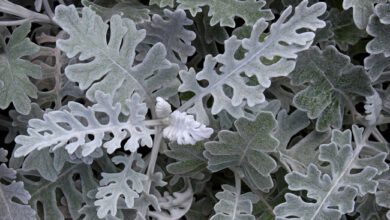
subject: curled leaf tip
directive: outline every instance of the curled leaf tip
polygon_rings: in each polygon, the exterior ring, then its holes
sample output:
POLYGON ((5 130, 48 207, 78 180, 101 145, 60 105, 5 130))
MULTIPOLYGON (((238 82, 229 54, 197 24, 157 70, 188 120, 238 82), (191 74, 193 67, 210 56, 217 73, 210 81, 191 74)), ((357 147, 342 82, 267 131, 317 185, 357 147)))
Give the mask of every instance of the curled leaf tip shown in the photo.
POLYGON ((163 135, 167 138, 172 141, 177 141, 178 144, 195 144, 196 142, 210 137, 213 132, 213 128, 208 128, 203 124, 195 120, 193 116, 188 114, 184 112, 174 111, 170 117, 170 125, 163 130, 163 135))

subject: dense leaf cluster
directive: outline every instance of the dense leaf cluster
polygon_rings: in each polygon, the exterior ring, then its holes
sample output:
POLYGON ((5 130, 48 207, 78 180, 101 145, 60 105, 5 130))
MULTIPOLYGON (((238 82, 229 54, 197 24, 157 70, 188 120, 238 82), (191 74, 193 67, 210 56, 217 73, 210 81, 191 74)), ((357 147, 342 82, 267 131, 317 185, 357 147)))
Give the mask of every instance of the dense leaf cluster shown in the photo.
POLYGON ((390 2, 386 0, 83 0, 46 0, 22 1, 0 0, 0 127, 1 131, 0 162, 0 220, 48 219, 167 220, 183 219, 242 220, 290 219, 313 220, 342 219, 390 219, 390 138, 390 2))

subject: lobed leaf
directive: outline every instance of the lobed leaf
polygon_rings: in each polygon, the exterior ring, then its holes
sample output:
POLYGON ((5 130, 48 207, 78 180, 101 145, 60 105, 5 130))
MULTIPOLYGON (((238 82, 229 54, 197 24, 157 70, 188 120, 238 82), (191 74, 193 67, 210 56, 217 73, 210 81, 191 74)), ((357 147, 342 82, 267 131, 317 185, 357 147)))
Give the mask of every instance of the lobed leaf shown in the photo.
POLYGON ((266 20, 272 20, 274 17, 270 9, 262 9, 266 3, 264 0, 246 0, 242 1, 234 0, 221 0, 217 1, 211 0, 176 0, 179 4, 179 8, 190 11, 192 16, 195 16, 197 13, 202 11, 202 6, 209 6, 209 11, 208 16, 212 16, 210 23, 212 27, 218 23, 222 26, 236 27, 234 20, 234 16, 240 17, 244 20, 247 25, 254 25, 258 19, 263 18, 266 20))
POLYGON ((236 189, 232 186, 225 184, 221 186, 223 190, 222 192, 217 192, 216 197, 220 200, 214 207, 216 214, 209 219, 214 220, 232 220, 230 219, 239 220, 255 220, 255 218, 252 214, 252 204, 257 202, 260 199, 254 193, 250 192, 243 194, 237 194, 236 189))
MULTIPOLYGON (((35 219, 35 212, 28 203, 31 197, 28 191, 24 190, 24 183, 21 181, 15 182, 17 172, 13 169, 7 167, 5 163, 0 164, 0 218, 3 220, 7 220, 22 219, 31 220, 35 219)), ((0 147, 0 162, 7 162, 6 154, 7 156, 7 151, 0 147)))
POLYGON ((256 188, 266 191, 273 187, 273 182, 270 173, 276 169, 277 165, 275 161, 269 154, 270 152, 274 152, 279 143, 271 134, 277 125, 273 115, 269 112, 260 112, 254 121, 243 118, 241 118, 234 122, 237 132, 223 130, 218 133, 218 141, 212 141, 205 143, 205 151, 204 155, 208 160, 208 167, 212 172, 216 172, 226 168, 232 168, 239 167, 243 172, 250 183, 256 188))
POLYGON ((341 128, 344 112, 344 101, 349 94, 355 94, 365 96, 373 95, 373 90, 370 84, 370 80, 363 68, 359 66, 351 65, 349 57, 341 53, 333 46, 328 46, 322 51, 317 47, 313 47, 300 53, 297 61, 297 65, 295 69, 290 75, 293 83, 299 85, 309 82, 310 86, 294 95, 294 105, 299 109, 307 112, 310 119, 317 119, 316 126, 316 130, 320 131, 324 131, 332 127, 341 128))
POLYGON ((61 110, 48 112, 43 115, 43 120, 37 119, 33 119, 29 121, 28 135, 20 135, 16 137, 15 141, 21 145, 14 153, 15 157, 25 156, 35 150, 39 150, 50 147, 54 150, 64 146, 70 155, 80 148, 84 157, 89 155, 102 146, 107 149, 107 153, 112 153, 121 146, 121 142, 130 135, 130 139, 126 141, 124 149, 135 152, 140 145, 145 146, 152 147, 152 139, 150 135, 154 132, 144 124, 147 111, 146 105, 142 103, 138 94, 134 94, 131 99, 125 102, 130 111, 129 116, 124 119, 120 119, 121 104, 118 103, 113 105, 112 97, 98 90, 95 96, 97 103, 92 106, 87 108, 80 104, 75 102, 70 102, 68 105, 69 110, 61 110), (97 118, 95 114, 100 112, 106 114, 108 118, 101 117, 97 118), (108 139, 104 134, 113 134, 112 138, 108 139), (93 140, 88 139, 88 135, 93 135, 93 140))
MULTIPOLYGON (((366 46, 366 49, 368 53, 373 54, 379 54, 383 53, 385 57, 386 57, 390 56, 390 44, 388 40, 390 36, 390 23, 387 22, 386 18, 384 19, 384 23, 381 22, 381 18, 383 18, 376 15, 372 15, 370 18, 369 23, 366 30, 368 34, 374 37, 374 39, 369 42, 366 46)), ((380 13, 380 16, 381 16, 385 17, 386 16, 380 13)))
POLYGON ((186 29, 185 26, 193 25, 193 21, 187 18, 185 12, 180 9, 173 11, 167 10, 169 9, 164 9, 164 18, 157 14, 154 14, 151 22, 139 25, 140 27, 146 30, 146 37, 140 46, 143 54, 147 53, 143 51, 150 48, 148 47, 142 46, 145 44, 153 46, 159 42, 163 43, 167 51, 166 57, 170 62, 179 64, 183 68, 187 62, 187 58, 191 56, 195 53, 195 47, 191 46, 191 42, 197 37, 194 32, 186 29))
POLYGON ((355 142, 355 149, 353 149, 350 130, 342 132, 338 130, 333 130, 331 143, 321 145, 320 150, 319 159, 329 165, 325 169, 330 171, 327 173, 323 171, 324 167, 319 167, 313 164, 309 165, 306 175, 295 171, 286 175, 285 178, 290 190, 298 191, 303 190, 307 191, 307 197, 314 200, 313 202, 306 202, 299 196, 289 193, 285 195, 286 202, 279 205, 274 209, 277 219, 325 219, 330 218, 339 219, 343 214, 352 212, 354 209, 355 199, 357 195, 364 195, 368 193, 374 193, 377 189, 378 183, 374 178, 379 172, 379 174, 389 169, 385 161, 388 151, 379 151, 363 138, 363 130, 355 125, 352 126, 355 142), (365 151, 373 151, 367 155, 363 156, 365 151))
POLYGON ((39 46, 31 42, 29 38, 26 37, 30 31, 31 23, 25 23, 15 29, 7 44, 4 36, 0 35, 0 42, 2 49, 0 56, 0 109, 7 109, 9 105, 12 102, 17 112, 25 115, 29 113, 31 109, 31 102, 29 98, 37 98, 37 87, 30 81, 29 76, 38 80, 41 76, 41 70, 39 66, 31 63, 27 60, 21 58, 23 57, 35 54, 39 51, 39 46))
POLYGON ((155 44, 148 52, 143 62, 136 64, 134 60, 136 47, 145 37, 145 31, 136 29, 134 22, 128 19, 123 19, 118 15, 112 16, 110 20, 110 39, 108 43, 106 39, 107 35, 108 25, 103 22, 102 18, 89 8, 85 7, 82 10, 82 17, 79 17, 77 10, 74 6, 65 6, 61 5, 55 8, 56 14, 54 18, 58 25, 70 35, 69 39, 57 41, 57 47, 66 53, 68 57, 73 57, 80 53, 79 60, 86 62, 69 65, 65 68, 65 74, 72 81, 79 83, 80 88, 87 91, 86 95, 91 101, 95 101, 95 91, 100 90, 112 96, 114 104, 118 102, 123 105, 122 112, 128 114, 129 110, 125 104, 126 100, 135 92, 144 97, 148 107, 153 110, 155 98, 159 96, 167 98, 176 94, 177 88, 179 82, 176 78, 178 69, 177 65, 172 65, 166 58, 166 51, 164 46, 160 43, 155 44))
POLYGON ((359 29, 365 29, 368 23, 369 17, 373 14, 374 8, 374 4, 382 2, 385 2, 385 0, 343 0, 343 6, 344 10, 346 10, 352 7, 353 9, 353 19, 356 25, 359 29))
POLYGON ((246 103, 251 107, 265 101, 263 91, 270 86, 272 77, 286 76, 294 69, 297 53, 306 49, 310 46, 314 37, 314 33, 310 31, 306 31, 298 33, 296 32, 303 29, 312 30, 325 26, 326 23, 316 18, 325 12, 325 4, 321 3, 314 4, 310 7, 307 7, 308 2, 304 1, 295 8, 295 14, 291 16, 292 10, 290 6, 283 12, 278 21, 271 25, 269 34, 264 40, 259 42, 259 38, 264 32, 269 25, 263 19, 259 19, 253 27, 251 37, 241 40, 234 36, 225 41, 225 53, 216 57, 206 56, 202 71, 197 74, 193 68, 188 71, 181 71, 180 76, 183 81, 179 88, 180 93, 188 91, 195 93, 194 97, 179 108, 180 111, 190 108, 186 111, 193 113, 197 116, 197 120, 205 124, 209 122, 203 103, 203 98, 209 95, 213 95, 213 101, 211 111, 213 115, 225 110, 235 118, 243 117, 245 115, 243 108, 246 103), (239 60, 235 59, 235 54, 241 46, 246 50, 245 57, 239 60), (276 63, 266 64, 260 59, 264 57, 270 60, 277 56, 281 57, 276 63), (248 77, 256 77, 257 83, 249 86, 248 77), (209 83, 203 87, 198 84, 198 80, 205 80, 209 83), (225 91, 226 87, 229 88, 230 93, 225 91))
POLYGON ((133 208, 134 204, 134 199, 139 197, 139 193, 141 193, 144 189, 144 182, 149 178, 147 176, 134 170, 133 165, 143 169, 144 163, 140 154, 132 153, 129 157, 121 156, 116 156, 111 160, 116 164, 122 164, 126 167, 119 173, 102 173, 103 178, 100 182, 100 186, 96 195, 97 199, 94 204, 99 207, 97 211, 98 218, 106 217, 109 212, 112 216, 116 215, 118 207, 117 208, 118 199, 123 196, 127 208, 133 208))

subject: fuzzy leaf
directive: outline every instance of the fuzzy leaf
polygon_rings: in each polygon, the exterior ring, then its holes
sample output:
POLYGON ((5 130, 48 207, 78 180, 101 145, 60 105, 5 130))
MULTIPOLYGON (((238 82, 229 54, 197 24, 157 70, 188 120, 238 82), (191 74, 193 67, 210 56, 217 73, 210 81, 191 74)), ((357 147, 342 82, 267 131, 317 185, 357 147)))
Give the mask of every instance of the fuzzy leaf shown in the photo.
POLYGON ((205 156, 208 160, 208 167, 212 172, 216 172, 226 168, 232 168, 237 167, 241 168, 246 177, 253 186, 264 191, 272 188, 273 184, 270 173, 275 170, 277 165, 274 159, 269 154, 270 152, 274 152, 279 143, 270 133, 276 128, 276 121, 271 112, 261 112, 253 122, 245 118, 241 118, 234 122, 237 132, 223 130, 218 133, 219 141, 213 141, 205 143, 205 156))
POLYGON ((211 220, 232 220, 230 219, 239 220, 255 220, 255 218, 252 214, 252 208, 253 210, 252 204, 257 202, 259 199, 254 193, 250 192, 241 195, 237 194, 236 189, 232 186, 224 184, 222 187, 223 191, 216 194, 216 197, 220 200, 214 207, 216 214, 211 217, 211 220))
POLYGON ((150 0, 149 3, 149 5, 151 5, 155 4, 159 6, 161 8, 168 6, 172 8, 174 5, 174 0, 150 0))
MULTIPOLYGON (((16 175, 16 171, 13 169, 7 167, 5 163, 0 164, 0 218, 3 220, 11 220, 22 219, 31 220, 35 219, 35 211, 27 204, 31 197, 29 193, 24 189, 24 183, 20 181, 18 182, 15 181, 16 175)), ((7 156, 7 151, 0 147, 0 162, 7 162, 6 154, 7 156)))
MULTIPOLYGON (((13 181, 9 185, 5 185, 0 182, 0 215, 2 220, 12 220, 17 219, 32 220, 36 219, 35 216, 35 212, 28 204, 28 202, 31 197, 29 193, 25 190, 23 182, 18 182, 13 181), (15 199, 19 200, 21 202, 14 202, 15 199)), ((0 167, 0 178, 1 180, 5 168, 7 169, 3 163, 0 167)))
POLYGON ((337 45, 341 50, 346 51, 350 46, 358 43, 362 38, 366 36, 365 31, 358 29, 355 25, 352 19, 352 10, 345 11, 341 11, 337 9, 333 8, 329 12, 328 19, 331 25, 330 27, 334 34, 334 39, 337 45))
POLYGON ((140 145, 152 147, 152 140, 150 135, 154 132, 144 125, 145 117, 147 110, 146 104, 142 103, 138 94, 134 94, 131 99, 127 100, 126 104, 130 111, 129 116, 125 119, 119 119, 121 104, 113 104, 111 96, 105 94, 97 90, 96 99, 97 103, 92 106, 87 108, 80 104, 75 102, 70 102, 68 105, 69 110, 52 111, 44 114, 43 120, 37 119, 33 119, 29 121, 28 135, 20 135, 14 140, 22 146, 15 151, 15 157, 25 156, 32 151, 50 147, 54 150, 61 147, 65 147, 69 154, 73 154, 78 148, 82 148, 82 154, 84 157, 89 155, 97 149, 102 146, 107 149, 107 153, 112 153, 121 146, 120 142, 130 135, 131 137, 126 142, 124 149, 135 152, 140 145), (103 117, 97 118, 95 113, 103 113, 107 115, 109 119, 103 117), (108 140, 105 134, 113 134, 112 138, 108 140), (93 141, 88 139, 88 135, 94 135, 93 141), (83 124, 81 117, 88 125, 83 124))
POLYGON ((178 145, 173 143, 169 145, 171 149, 164 152, 169 157, 178 161, 168 164, 166 168, 168 172, 177 175, 190 175, 198 172, 202 170, 207 167, 207 162, 203 155, 204 148, 203 143, 199 142, 194 145, 178 145))
POLYGON ((389 66, 390 68, 390 55, 389 57, 385 57, 383 53, 379 53, 381 54, 372 54, 364 59, 364 65, 367 70, 370 77, 373 82, 377 81, 380 77, 386 73, 385 69, 386 70, 389 66))
POLYGON ((201 141, 210 137, 214 130, 205 126, 205 125, 195 121, 193 115, 189 115, 184 112, 174 111, 170 116, 170 122, 169 126, 165 127, 163 131, 163 135, 171 141, 177 141, 178 144, 194 144, 198 141, 201 141))
POLYGON ((9 105, 12 102, 16 110, 20 113, 25 115, 29 113, 31 109, 31 102, 29 98, 37 98, 37 89, 35 85, 31 83, 29 77, 37 79, 41 78, 41 70, 39 66, 31 63, 27 60, 20 58, 22 57, 31 55, 37 53, 39 50, 39 46, 31 42, 29 38, 26 37, 30 31, 31 23, 25 23, 14 30, 7 44, 4 37, 0 35, 0 45, 2 48, 2 52, 0 55, 0 80, 2 85, 0 89, 0 109, 6 109, 9 105))
POLYGON ((115 216, 117 212, 118 206, 117 208, 118 199, 122 196, 124 196, 124 200, 127 208, 133 208, 134 204, 134 199, 139 197, 139 193, 141 193, 144 189, 144 185, 143 181, 146 181, 148 177, 141 173, 136 172, 133 168, 133 165, 143 169, 144 163, 140 154, 132 153, 129 157, 121 156, 117 156, 112 159, 115 164, 122 164, 126 167, 119 173, 102 173, 103 178, 100 182, 100 186, 96 195, 97 200, 95 201, 95 205, 99 206, 97 214, 99 218, 103 218, 110 212, 111 215, 115 216))
POLYGON ((332 126, 336 128, 340 128, 342 124, 344 105, 343 103, 344 97, 351 93, 366 96, 373 95, 373 90, 370 84, 370 80, 362 67, 350 65, 350 58, 342 53, 338 52, 334 46, 329 46, 322 51, 317 47, 313 47, 306 51, 300 53, 297 62, 295 70, 290 74, 293 84, 300 85, 306 82, 310 82, 310 86, 296 94, 294 98, 294 105, 301 110, 308 112, 308 116, 311 120, 317 118, 316 126, 316 130, 320 131, 324 131, 328 129, 332 126))
POLYGON ((57 41, 57 47, 66 52, 68 57, 73 57, 80 53, 79 59, 83 61, 93 58, 95 58, 91 61, 69 65, 65 69, 66 76, 71 80, 79 83, 80 89, 87 89, 87 98, 94 102, 95 98, 95 91, 100 90, 111 95, 115 103, 119 102, 123 105, 122 112, 129 113, 129 110, 125 104, 126 100, 136 91, 144 98, 149 107, 153 109, 155 98, 159 96, 167 98, 175 94, 179 82, 176 78, 178 69, 177 65, 173 65, 165 58, 166 52, 164 46, 160 43, 155 44, 149 51, 142 63, 134 65, 135 47, 145 38, 145 31, 136 29, 134 22, 128 19, 123 19, 118 15, 112 16, 110 20, 110 39, 108 43, 106 39, 108 26, 98 15, 90 9, 85 7, 82 10, 82 17, 80 18, 76 9, 74 6, 65 6, 61 5, 56 8, 56 15, 54 19, 58 24, 64 30, 70 35, 69 39, 57 41))
MULTIPOLYGON (((188 19, 184 11, 179 9, 173 12, 167 9, 163 10, 165 19, 158 14, 154 14, 151 22, 146 24, 140 25, 140 28, 145 29, 147 34, 144 40, 141 45, 145 44, 150 45, 154 45, 159 42, 163 43, 166 48, 167 52, 167 59, 172 62, 181 65, 182 67, 185 66, 188 57, 192 56, 195 52, 195 47, 191 46, 191 42, 197 37, 193 31, 188 30, 183 26, 188 26, 193 24, 192 20, 188 19)), ((143 50, 150 48, 149 47, 143 48, 143 50)))
POLYGON ((378 181, 379 183, 377 192, 375 194, 376 203, 379 205, 388 209, 390 209, 390 196, 389 198, 390 192, 390 171, 388 171, 386 172, 380 176, 379 175, 378 181))
POLYGON ((197 120, 205 124, 209 123, 208 117, 203 104, 203 98, 211 93, 214 99, 212 106, 211 113, 215 115, 224 110, 236 118, 243 117, 244 113, 243 107, 247 103, 250 107, 265 101, 263 91, 270 86, 272 77, 285 76, 289 74, 294 68, 295 64, 296 53, 306 49, 310 46, 314 37, 314 32, 308 31, 297 33, 297 30, 307 29, 314 30, 325 26, 325 22, 321 21, 317 17, 324 13, 326 6, 322 3, 318 3, 307 8, 307 1, 302 1, 295 9, 295 13, 291 17, 292 7, 289 7, 283 12, 278 21, 271 25, 270 29, 270 33, 264 40, 259 42, 259 38, 269 25, 263 19, 259 19, 253 27, 251 37, 241 40, 234 36, 225 41, 225 53, 216 57, 206 56, 203 70, 196 75, 193 67, 188 71, 181 71, 180 76, 184 83, 179 87, 179 91, 183 92, 188 91, 195 93, 194 97, 179 108, 181 111, 189 108, 187 112, 196 114, 197 120), (234 56, 241 45, 247 51, 244 58, 237 60, 234 56), (261 58, 264 57, 270 60, 278 56, 282 57, 277 62, 269 64, 264 64, 261 58), (255 85, 248 85, 248 77, 256 76, 257 82, 255 85), (198 80, 208 80, 208 85, 203 87, 198 84, 198 80), (225 93, 224 87, 230 87, 232 90, 232 94, 225 93), (246 73, 244 77, 242 73, 246 73))
POLYGON ((194 194, 190 185, 189 187, 181 192, 174 192, 173 195, 170 195, 169 192, 164 192, 164 194, 158 198, 159 207, 163 210, 157 211, 148 211, 148 215, 158 220, 179 220, 188 212, 191 207, 192 202, 194 198, 194 194))
POLYGON ((354 210, 355 199, 357 195, 364 195, 368 193, 375 193, 378 183, 373 179, 377 174, 387 170, 389 168, 385 161, 388 152, 382 152, 374 151, 372 155, 360 157, 365 147, 368 150, 374 150, 366 141, 362 135, 363 129, 353 125, 353 131, 355 142, 355 147, 353 150, 350 130, 343 132, 337 130, 333 130, 331 143, 320 146, 319 160, 328 163, 329 174, 321 172, 317 166, 313 164, 309 165, 306 175, 294 171, 285 176, 286 181, 289 185, 289 189, 295 191, 306 190, 309 198, 315 200, 315 202, 304 202, 300 196, 289 193, 285 194, 286 202, 277 206, 274 211, 277 217, 276 219, 339 219, 343 214, 351 212, 354 210), (289 218, 289 216, 296 216, 293 218, 289 218))
POLYGON ((343 0, 343 6, 344 10, 346 10, 352 7, 353 9, 353 18, 356 25, 359 29, 365 29, 368 23, 369 18, 372 13, 373 15, 374 8, 374 4, 386 1, 384 0, 343 0))
POLYGON ((0 148, 0 162, 7 162, 8 161, 7 157, 8 151, 3 148, 0 148))
POLYGON ((389 3, 387 3, 382 4, 377 4, 375 7, 375 13, 379 18, 381 23, 386 24, 390 24, 390 5, 389 3))
POLYGON ((208 15, 212 17, 210 21, 211 26, 215 26, 218 22, 222 26, 236 27, 234 20, 234 16, 240 17, 245 20, 246 25, 251 25, 255 24, 258 19, 262 18, 266 20, 272 20, 274 17, 270 9, 262 9, 266 4, 264 0, 246 0, 242 1, 234 0, 221 0, 217 1, 211 0, 177 0, 180 9, 190 10, 192 16, 195 16, 197 13, 202 11, 202 6, 209 6, 209 11, 208 15))
POLYGON ((118 2, 114 6, 110 8, 101 6, 90 1, 86 0, 82 0, 81 2, 85 7, 89 7, 90 8, 98 14, 105 21, 109 20, 113 15, 118 14, 122 17, 130 19, 136 23, 143 23, 149 21, 150 21, 149 13, 150 11, 142 4, 137 1, 118 2))
POLYGON ((83 164, 78 164, 74 165, 66 165, 57 179, 53 182, 45 180, 41 177, 39 181, 33 181, 23 175, 22 179, 25 184, 25 187, 31 194, 30 204, 34 210, 39 210, 38 208, 42 204, 43 209, 39 217, 40 219, 51 220, 64 220, 65 216, 62 212, 64 207, 66 207, 66 212, 69 212, 72 219, 78 219, 80 216, 79 210, 86 201, 87 192, 97 187, 97 185, 90 166, 83 164), (66 201, 66 205, 61 205, 61 201, 66 201))
POLYGON ((367 27, 367 33, 375 38, 369 42, 366 47, 367 52, 371 54, 378 54, 383 53, 385 57, 389 57, 390 55, 390 44, 388 39, 390 39, 390 24, 382 23, 381 24, 380 17, 373 15, 370 18, 369 23, 367 27))
POLYGON ((369 125, 375 125, 376 122, 379 116, 382 109, 382 100, 378 93, 375 91, 373 95, 371 96, 366 97, 366 102, 364 106, 366 115, 365 118, 368 121, 369 125))

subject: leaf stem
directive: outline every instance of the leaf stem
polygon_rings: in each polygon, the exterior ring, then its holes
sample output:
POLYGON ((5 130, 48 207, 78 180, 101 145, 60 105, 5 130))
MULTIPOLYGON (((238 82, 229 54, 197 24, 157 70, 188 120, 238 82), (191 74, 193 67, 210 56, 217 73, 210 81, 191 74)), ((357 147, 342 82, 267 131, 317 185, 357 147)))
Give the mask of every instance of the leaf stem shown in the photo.
POLYGON ((25 22, 29 22, 48 23, 54 23, 50 18, 50 17, 44 14, 41 14, 27 9, 21 6, 8 1, 9 0, 0 0, 0 12, 1 12, 17 16, 23 18, 22 20, 12 21, 4 21, 0 23, 0 25, 16 25, 21 24, 25 22))
POLYGON ((235 203, 234 203, 232 216, 234 220, 236 218, 238 205, 240 199, 241 189, 241 179, 239 171, 237 170, 238 169, 234 170, 235 181, 236 193, 235 203))
POLYGON ((151 185, 152 179, 153 178, 151 178, 154 172, 155 167, 159 151, 161 144, 162 136, 162 126, 158 126, 157 128, 156 126, 156 132, 152 149, 150 160, 146 174, 148 177, 148 179, 146 183, 145 192, 148 193, 149 193, 151 185))

